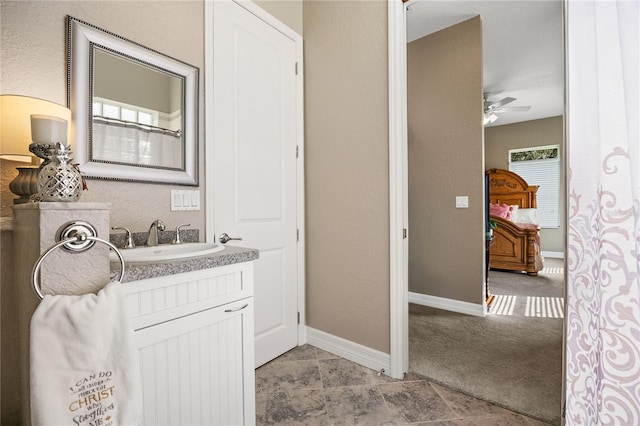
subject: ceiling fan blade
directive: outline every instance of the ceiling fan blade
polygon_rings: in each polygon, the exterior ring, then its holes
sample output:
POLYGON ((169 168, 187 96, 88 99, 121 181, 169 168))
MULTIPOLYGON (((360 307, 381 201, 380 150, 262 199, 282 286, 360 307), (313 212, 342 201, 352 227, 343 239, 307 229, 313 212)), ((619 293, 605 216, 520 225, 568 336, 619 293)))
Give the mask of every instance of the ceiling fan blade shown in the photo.
POLYGON ((516 98, 508 97, 507 97, 495 102, 488 102, 486 108, 493 110, 495 110, 504 106, 512 102, 516 101, 516 98))
POLYGON ((525 112, 530 110, 532 106, 517 106, 515 107, 504 107, 493 109, 492 111, 497 113, 502 112, 525 112))

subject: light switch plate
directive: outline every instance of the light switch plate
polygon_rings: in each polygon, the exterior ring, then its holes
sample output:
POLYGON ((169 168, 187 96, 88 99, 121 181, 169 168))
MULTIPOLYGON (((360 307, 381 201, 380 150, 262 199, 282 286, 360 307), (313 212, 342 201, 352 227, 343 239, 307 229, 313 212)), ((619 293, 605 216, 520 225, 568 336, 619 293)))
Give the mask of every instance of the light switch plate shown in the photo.
POLYGON ((171 190, 171 211, 195 211, 200 210, 200 190, 171 190))
POLYGON ((469 206, 468 196, 456 196, 456 208, 468 208, 469 206))

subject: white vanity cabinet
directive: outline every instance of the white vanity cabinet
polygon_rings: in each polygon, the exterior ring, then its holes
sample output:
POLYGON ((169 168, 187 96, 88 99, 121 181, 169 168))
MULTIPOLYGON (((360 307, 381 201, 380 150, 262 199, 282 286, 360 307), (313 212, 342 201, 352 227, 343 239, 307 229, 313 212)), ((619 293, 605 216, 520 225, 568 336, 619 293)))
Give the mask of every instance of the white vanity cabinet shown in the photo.
POLYGON ((125 295, 135 331, 135 338, 139 353, 143 387, 144 425, 230 425, 253 424, 255 420, 254 336, 253 327, 253 261, 125 283, 125 295))

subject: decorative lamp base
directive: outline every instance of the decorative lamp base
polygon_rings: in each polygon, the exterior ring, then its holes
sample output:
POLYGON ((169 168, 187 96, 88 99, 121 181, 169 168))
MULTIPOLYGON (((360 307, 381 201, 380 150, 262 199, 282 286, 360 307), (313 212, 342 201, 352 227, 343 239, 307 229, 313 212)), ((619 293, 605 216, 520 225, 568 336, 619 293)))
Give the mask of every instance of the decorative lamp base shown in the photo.
POLYGON ((19 196, 19 198, 14 200, 14 204, 19 204, 31 202, 31 196, 38 193, 38 177, 39 167, 17 167, 18 174, 14 180, 10 182, 9 187, 11 192, 19 196))

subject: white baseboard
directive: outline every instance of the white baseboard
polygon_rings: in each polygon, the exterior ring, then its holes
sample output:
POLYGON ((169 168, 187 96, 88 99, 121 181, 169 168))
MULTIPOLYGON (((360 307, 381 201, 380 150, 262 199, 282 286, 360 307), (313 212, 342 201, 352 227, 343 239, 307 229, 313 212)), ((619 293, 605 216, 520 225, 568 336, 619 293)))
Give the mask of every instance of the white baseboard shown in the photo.
POLYGON ((484 306, 481 304, 477 304, 434 296, 422 294, 421 293, 409 292, 408 296, 409 302, 421 305, 455 312, 469 315, 480 316, 485 316, 484 306))
POLYGON ((553 258, 564 259, 564 254, 563 252, 545 251, 541 251, 541 255, 544 257, 553 258))
POLYGON ((390 371, 390 355, 362 345, 307 326, 306 329, 306 338, 308 344, 332 353, 348 360, 364 366, 376 371, 384 370, 384 373, 388 375, 390 371))

